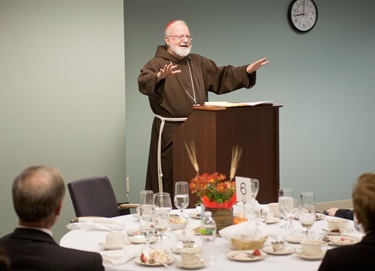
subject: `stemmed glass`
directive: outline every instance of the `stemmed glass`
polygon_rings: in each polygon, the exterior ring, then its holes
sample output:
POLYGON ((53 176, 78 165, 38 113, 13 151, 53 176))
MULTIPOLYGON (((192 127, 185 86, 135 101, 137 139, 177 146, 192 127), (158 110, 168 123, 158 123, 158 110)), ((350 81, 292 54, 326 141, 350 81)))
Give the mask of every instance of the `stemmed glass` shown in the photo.
POLYGON ((285 221, 284 225, 280 226, 281 228, 288 229, 292 228, 291 212, 293 211, 294 201, 293 196, 293 192, 291 188, 280 188, 279 191, 278 204, 279 202, 279 210, 283 217, 285 221))
POLYGON ((183 213, 184 209, 186 209, 189 204, 189 189, 188 182, 183 181, 179 181, 175 183, 175 187, 174 202, 175 206, 180 210, 180 216, 183 217, 183 213))
POLYGON ((154 211, 155 209, 153 205, 151 204, 144 204, 139 206, 139 223, 140 233, 145 236, 147 250, 150 251, 150 239, 155 233, 155 228, 153 222, 154 211))
POLYGON ((315 200, 314 193, 310 192, 302 192, 300 196, 299 220, 299 221, 305 230, 302 232, 306 234, 306 238, 307 237, 314 232, 310 230, 313 225, 316 219, 315 202, 315 200))
POLYGON ((257 193, 258 195, 259 189, 259 180, 257 179, 252 179, 250 180, 251 188, 251 202, 249 203, 250 207, 249 210, 251 218, 252 217, 254 216, 254 209, 257 193))
POLYGON ((171 197, 170 199, 170 194, 166 192, 162 192, 164 193, 155 193, 153 196, 153 204, 155 209, 153 217, 153 221, 155 229, 160 233, 161 239, 161 247, 163 243, 163 236, 165 231, 167 230, 170 218, 170 212, 172 208, 171 197))
POLYGON ((142 190, 140 193, 140 205, 152 205, 153 203, 153 191, 151 190, 142 190))

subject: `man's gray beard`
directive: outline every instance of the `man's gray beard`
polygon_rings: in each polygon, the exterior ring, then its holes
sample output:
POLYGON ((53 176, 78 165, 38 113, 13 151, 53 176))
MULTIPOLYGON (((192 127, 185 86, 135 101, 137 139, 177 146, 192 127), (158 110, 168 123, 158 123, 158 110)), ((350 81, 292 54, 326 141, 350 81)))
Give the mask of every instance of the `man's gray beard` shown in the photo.
POLYGON ((183 48, 178 46, 175 46, 171 45, 170 47, 173 52, 177 55, 181 57, 185 57, 190 54, 191 48, 191 46, 187 48, 183 48))

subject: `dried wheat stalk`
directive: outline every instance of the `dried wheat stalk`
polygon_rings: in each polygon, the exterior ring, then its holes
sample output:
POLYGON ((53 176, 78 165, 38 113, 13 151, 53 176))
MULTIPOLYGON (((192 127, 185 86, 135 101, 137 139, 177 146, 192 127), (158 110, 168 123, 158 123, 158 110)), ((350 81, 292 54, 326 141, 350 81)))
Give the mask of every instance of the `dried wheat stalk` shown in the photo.
POLYGON ((239 162, 242 154, 242 149, 244 148, 239 148, 239 146, 237 145, 232 148, 232 157, 230 171, 230 181, 234 180, 232 179, 234 178, 239 166, 239 162))
POLYGON ((199 168, 196 156, 196 153, 195 144, 192 140, 188 145, 185 141, 185 146, 188 153, 189 158, 193 166, 193 167, 196 172, 197 176, 199 175, 199 168))

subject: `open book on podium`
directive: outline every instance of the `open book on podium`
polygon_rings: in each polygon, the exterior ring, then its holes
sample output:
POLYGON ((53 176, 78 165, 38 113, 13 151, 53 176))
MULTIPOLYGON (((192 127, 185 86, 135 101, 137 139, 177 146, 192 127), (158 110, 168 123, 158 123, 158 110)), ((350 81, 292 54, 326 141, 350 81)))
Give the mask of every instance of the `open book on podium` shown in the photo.
POLYGON ((205 102, 204 106, 208 106, 227 107, 233 107, 252 106, 268 106, 277 105, 279 104, 272 102, 274 101, 263 101, 245 102, 233 102, 221 101, 218 101, 214 102, 205 102))

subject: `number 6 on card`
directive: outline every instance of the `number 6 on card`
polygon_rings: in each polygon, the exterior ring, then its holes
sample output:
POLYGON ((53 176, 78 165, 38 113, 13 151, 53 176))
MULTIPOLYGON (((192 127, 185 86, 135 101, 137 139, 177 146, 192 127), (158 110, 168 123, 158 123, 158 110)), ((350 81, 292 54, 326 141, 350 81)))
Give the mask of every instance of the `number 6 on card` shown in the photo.
POLYGON ((251 202, 252 196, 252 192, 251 179, 249 178, 235 176, 236 188, 236 193, 237 201, 244 202, 242 203, 251 202))

